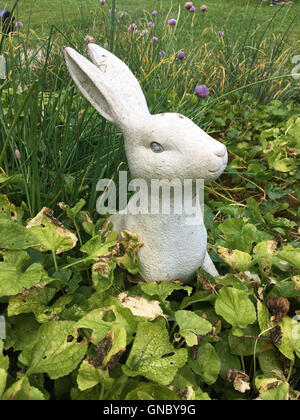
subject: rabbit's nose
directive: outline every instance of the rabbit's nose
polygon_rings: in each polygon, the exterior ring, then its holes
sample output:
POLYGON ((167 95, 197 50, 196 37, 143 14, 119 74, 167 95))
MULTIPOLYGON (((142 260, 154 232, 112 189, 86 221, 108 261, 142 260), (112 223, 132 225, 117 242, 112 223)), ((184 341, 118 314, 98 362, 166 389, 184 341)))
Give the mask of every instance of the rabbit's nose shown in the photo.
POLYGON ((226 147, 223 145, 221 143, 215 151, 215 153, 218 157, 223 158, 225 156, 226 152, 226 147))

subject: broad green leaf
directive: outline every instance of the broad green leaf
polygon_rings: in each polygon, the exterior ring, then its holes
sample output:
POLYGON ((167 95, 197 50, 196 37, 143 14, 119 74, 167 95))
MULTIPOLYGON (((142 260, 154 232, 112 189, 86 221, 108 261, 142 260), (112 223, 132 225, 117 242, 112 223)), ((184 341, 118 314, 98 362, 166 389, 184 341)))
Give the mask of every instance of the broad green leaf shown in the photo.
MULTIPOLYGON (((4 356, 3 353, 3 342, 1 338, 0 339, 0 369, 7 370, 8 370, 9 366, 9 360, 8 356, 4 356)), ((1 392, 0 394, 1 396, 1 392)))
POLYGON ((250 266, 252 261, 252 257, 247 253, 237 250, 231 250, 223 247, 219 247, 218 249, 218 253, 219 257, 235 270, 242 271, 243 271, 247 270, 250 266))
POLYGON ((224 341, 223 341, 216 343, 215 348, 217 354, 220 360, 221 365, 220 368, 220 376, 224 379, 226 379, 226 373, 230 370, 240 370, 241 368, 241 364, 239 359, 238 356, 232 354, 229 347, 228 342, 224 341))
POLYGON ((84 328, 91 329, 93 332, 90 338, 91 342, 96 345, 102 340, 104 339, 108 332, 112 329, 113 323, 111 322, 103 321, 103 317, 106 311, 102 308, 94 310, 90 312, 76 323, 76 328, 84 328))
POLYGON ((294 352, 300 353, 300 326, 299 322, 295 319, 293 319, 287 316, 284 316, 279 324, 282 333, 282 337, 281 344, 277 345, 278 348, 282 354, 290 360, 294 361, 295 357, 294 356, 294 352))
POLYGON ((141 285, 141 289, 148 295, 151 296, 155 296, 155 295, 159 297, 161 301, 165 301, 168 296, 171 295, 174 290, 185 290, 188 294, 188 296, 190 296, 192 292, 192 288, 189 286, 185 286, 176 284, 166 281, 162 281, 161 283, 151 282, 144 284, 141 285))
POLYGON ((13 347, 15 351, 21 351, 27 349, 31 344, 36 342, 38 335, 40 325, 37 322, 33 314, 23 314, 22 317, 18 316, 9 318, 7 320, 7 337, 5 341, 5 348, 8 349, 13 347))
POLYGON ((258 375, 255 379, 255 385, 259 391, 260 395, 260 399, 265 400, 289 400, 289 384, 279 379, 275 376, 269 376, 264 374, 262 375, 258 375))
POLYGON ((69 295, 63 295, 58 299, 54 302, 52 306, 40 306, 36 308, 34 312, 37 320, 40 323, 44 323, 53 319, 58 319, 59 316, 66 306, 72 302, 73 298, 73 296, 69 295))
POLYGON ((7 372, 2 368, 0 366, 0 399, 1 401, 1 397, 4 392, 6 385, 7 376, 7 372))
MULTIPOLYGON (((238 356, 250 356, 254 354, 255 345, 256 339, 250 337, 256 337, 260 334, 260 329, 256 326, 247 326, 244 331, 244 336, 247 336, 247 338, 234 336, 231 330, 228 336, 228 341, 230 348, 231 353, 238 356)), ((259 354, 265 344, 262 340, 258 340, 256 348, 256 354, 259 354)))
POLYGON ((270 314, 266 306, 260 301, 258 301, 257 304, 257 313, 258 321, 261 332, 262 332, 268 329, 269 328, 268 324, 270 320, 270 314))
POLYGON ((289 384, 287 383, 282 382, 276 387, 268 390, 260 394, 260 396, 261 400, 280 401, 285 401, 289 399, 289 384))
POLYGON ((190 311, 184 310, 179 310, 174 313, 175 319, 179 326, 179 334, 184 337, 188 346, 193 346, 198 344, 198 336, 205 335, 211 331, 212 331, 212 325, 207 321, 196 314, 190 311))
POLYGON ((27 377, 23 377, 23 378, 19 380, 9 387, 3 395, 1 400, 12 400, 16 401, 29 400, 45 400, 45 398, 43 394, 40 390, 36 388, 31 386, 27 377))
POLYGON ((120 235, 123 240, 118 244, 118 248, 120 252, 116 254, 115 258, 117 263, 120 267, 125 269, 132 274, 138 274, 140 266, 140 261, 137 254, 140 249, 143 245, 138 236, 138 235, 129 231, 125 230, 120 233, 120 235))
POLYGON ((35 238, 38 244, 38 249, 43 252, 50 251, 54 254, 59 254, 70 250, 75 247, 77 241, 77 237, 70 231, 65 228, 58 220, 53 217, 53 210, 44 207, 39 214, 28 223, 27 228, 30 232, 35 238))
POLYGON ((10 297, 9 304, 7 309, 9 317, 20 314, 25 313, 38 313, 42 311, 50 300, 54 297, 56 293, 56 289, 48 287, 40 288, 34 288, 34 287, 29 290, 17 295, 10 297))
POLYGON ((210 343, 206 343, 202 342, 198 348, 197 356, 196 361, 189 357, 189 364, 195 373, 200 376, 201 380, 209 385, 211 385, 215 383, 217 379, 220 372, 221 367, 221 363, 218 355, 214 347, 210 343))
POLYGON ((77 380, 78 387, 82 391, 89 389, 101 383, 105 388, 107 390, 111 388, 113 384, 114 380, 110 378, 107 370, 104 370, 98 367, 95 367, 86 360, 84 360, 80 366, 78 373, 77 380))
POLYGON ((126 331, 123 326, 118 324, 114 324, 112 329, 108 333, 103 341, 103 346, 101 341, 98 345, 97 350, 102 352, 101 359, 103 356, 103 361, 101 361, 102 366, 111 368, 117 363, 119 359, 126 349, 126 331))
POLYGON ((11 249, 15 250, 22 249, 26 249, 32 246, 37 245, 38 241, 37 240, 28 229, 21 225, 17 222, 12 220, 4 219, 0 219, 0 248, 5 249, 11 249))
POLYGON ((138 324, 138 326, 135 340, 126 364, 123 368, 124 373, 129 376, 135 376, 142 375, 149 379, 162 385, 168 385, 174 377, 178 369, 184 365, 187 359, 187 353, 186 349, 175 350, 169 342, 169 337, 165 325, 165 321, 160 318, 153 322, 143 322, 138 324))
POLYGON ((95 263, 92 267, 92 280, 95 287, 97 291, 97 293, 102 293, 107 290, 112 286, 114 278, 114 271, 116 267, 116 263, 113 261, 109 261, 105 262, 101 262, 95 263))
POLYGON ((192 296, 184 297, 181 303, 180 308, 180 309, 184 309, 196 303, 201 302, 214 302, 216 298, 212 293, 199 290, 200 291, 196 291, 192 296))
POLYGON ((258 354, 258 356, 260 368, 264 374, 268 374, 268 375, 277 373, 282 371, 283 369, 282 361, 280 359, 280 355, 279 351, 274 348, 269 349, 258 354))
POLYGON ((0 262, 0 296, 7 296, 16 295, 24 291, 22 289, 28 289, 37 284, 48 278, 45 274, 42 265, 35 263, 28 267, 26 271, 22 272, 19 268, 12 264, 5 262, 0 262))
POLYGON ((241 219, 235 218, 230 219, 226 220, 217 227, 225 236, 226 240, 222 242, 222 246, 229 249, 233 249, 243 251, 249 253, 255 238, 256 231, 256 227, 254 225, 246 223, 241 219))
MULTIPOLYGON (((24 212, 26 208, 25 204, 23 202, 21 207, 17 207, 11 203, 9 201, 7 197, 8 196, 2 195, 0 193, 0 220, 4 218, 10 220, 12 220, 20 222, 22 219, 24 212)), ((1 173, 0 175, 0 181, 1 179, 1 173)))
POLYGON ((135 389, 128 393, 125 400, 145 400, 142 397, 143 393, 147 394, 150 398, 149 399, 157 401, 180 400, 180 399, 176 393, 172 391, 167 387, 162 385, 151 383, 143 383, 135 389))
POLYGON ((31 364, 27 372, 28 375, 39 373, 48 373, 51 379, 55 379, 67 375, 76 369, 76 368, 83 358, 87 350, 88 345, 85 339, 81 343, 77 343, 78 333, 74 323, 69 321, 51 321, 41 326, 39 330, 39 336, 37 342, 33 348, 31 364))
POLYGON ((118 234, 114 232, 110 232, 107 237, 108 238, 103 239, 103 236, 97 235, 92 238, 81 247, 81 252, 87 254, 88 258, 95 261, 95 262, 99 260, 99 258, 108 254, 113 250, 117 243, 117 236, 118 234))
POLYGON ((300 269, 300 248, 294 248, 289 245, 288 246, 284 246, 282 250, 277 252, 276 257, 288 262, 291 265, 298 269, 300 269))
POLYGON ((246 328, 249 324, 253 324, 256 320, 256 312, 254 306, 248 297, 246 292, 232 288, 223 287, 220 291, 215 304, 215 310, 217 314, 221 316, 229 323, 234 327, 236 326, 242 329, 246 328))

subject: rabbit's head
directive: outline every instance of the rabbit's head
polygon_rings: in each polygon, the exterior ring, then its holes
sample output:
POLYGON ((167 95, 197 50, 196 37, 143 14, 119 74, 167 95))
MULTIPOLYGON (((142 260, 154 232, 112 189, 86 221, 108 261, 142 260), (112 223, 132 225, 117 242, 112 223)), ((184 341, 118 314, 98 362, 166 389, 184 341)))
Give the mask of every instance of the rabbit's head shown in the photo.
POLYGON ((124 135, 126 152, 131 173, 133 178, 154 179, 171 179, 175 178, 188 179, 203 179, 207 181, 213 180, 220 176, 227 164, 227 152, 225 146, 208 135, 189 119, 179 114, 170 113, 150 115, 145 98, 138 82, 126 64, 111 53, 95 44, 89 44, 88 51, 94 64, 71 48, 66 48, 65 52, 66 62, 71 75, 80 90, 98 112, 121 129, 124 135))

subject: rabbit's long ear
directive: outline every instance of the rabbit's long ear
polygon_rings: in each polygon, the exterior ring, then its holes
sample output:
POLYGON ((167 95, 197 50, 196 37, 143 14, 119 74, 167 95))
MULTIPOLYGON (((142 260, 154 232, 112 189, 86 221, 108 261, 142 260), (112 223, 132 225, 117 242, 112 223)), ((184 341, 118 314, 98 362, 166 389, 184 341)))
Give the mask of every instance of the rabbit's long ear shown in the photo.
POLYGON ((74 81, 82 93, 95 109, 108 120, 122 129, 127 128, 131 128, 134 123, 135 118, 134 111, 128 104, 125 98, 120 94, 115 86, 111 81, 98 67, 73 49, 69 47, 65 49, 65 57, 68 69, 74 81))
POLYGON ((126 101, 135 112, 137 114, 149 115, 147 103, 145 97, 138 81, 126 64, 113 54, 98 45, 90 43, 88 46, 88 54, 97 67, 109 78, 111 82, 126 100, 126 101))

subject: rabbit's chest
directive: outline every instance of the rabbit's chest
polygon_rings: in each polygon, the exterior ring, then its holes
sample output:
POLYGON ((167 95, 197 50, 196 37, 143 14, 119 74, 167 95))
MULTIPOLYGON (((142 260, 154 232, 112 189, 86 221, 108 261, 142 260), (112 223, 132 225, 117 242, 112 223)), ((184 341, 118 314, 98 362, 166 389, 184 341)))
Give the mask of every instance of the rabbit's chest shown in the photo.
POLYGON ((118 230, 126 229, 133 232, 137 233, 144 245, 139 252, 141 264, 141 270, 148 281, 174 280, 178 279, 184 282, 189 281, 203 262, 206 253, 207 233, 203 223, 192 225, 190 219, 180 215, 130 215, 119 215, 123 220, 118 230))

